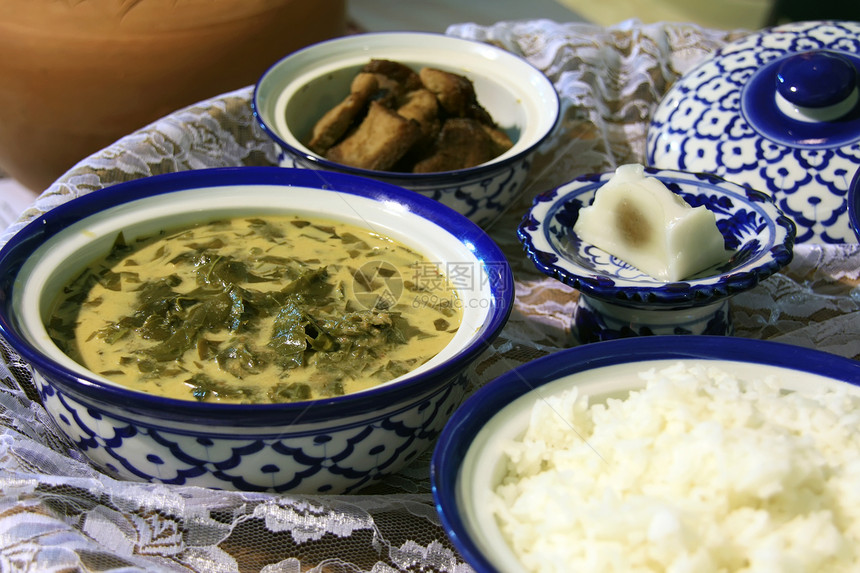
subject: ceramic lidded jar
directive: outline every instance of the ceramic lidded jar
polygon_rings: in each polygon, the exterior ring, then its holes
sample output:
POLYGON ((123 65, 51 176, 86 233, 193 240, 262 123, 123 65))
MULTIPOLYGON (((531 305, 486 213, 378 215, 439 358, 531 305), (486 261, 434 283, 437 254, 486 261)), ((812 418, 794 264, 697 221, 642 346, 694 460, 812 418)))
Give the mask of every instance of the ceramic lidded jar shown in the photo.
POLYGON ((788 24, 767 29, 729 44, 687 73, 670 89, 655 111, 647 139, 647 163, 660 168, 712 173, 726 179, 771 194, 782 211, 797 224, 797 242, 830 243, 856 242, 847 211, 846 191, 860 166, 860 106, 857 87, 860 83, 860 22, 817 21, 788 24))
POLYGON ((36 0, 5 0, 0 7, 0 170, 39 192, 82 159, 131 132, 186 105, 253 84, 268 66, 298 47, 345 33, 345 0, 136 0, 94 0, 78 1, 36 0))

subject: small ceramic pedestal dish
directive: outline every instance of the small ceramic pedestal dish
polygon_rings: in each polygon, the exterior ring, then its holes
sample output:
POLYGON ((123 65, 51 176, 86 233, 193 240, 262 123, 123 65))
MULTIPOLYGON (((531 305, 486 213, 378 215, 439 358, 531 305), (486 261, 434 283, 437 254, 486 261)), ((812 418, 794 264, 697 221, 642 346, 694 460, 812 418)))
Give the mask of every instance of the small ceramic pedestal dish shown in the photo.
POLYGON ((714 174, 773 195, 780 209, 798 225, 797 242, 838 243, 855 242, 847 211, 846 193, 860 163, 860 22, 798 22, 768 29, 727 45, 686 74, 671 88, 656 109, 647 137, 647 163, 656 167, 714 174))
POLYGON ((726 263, 703 271, 685 281, 669 282, 657 280, 602 250, 581 240, 573 231, 580 209, 592 203, 596 191, 613 176, 614 172, 583 176, 537 197, 519 226, 518 235, 528 256, 539 270, 580 291, 580 296, 574 316, 574 336, 582 343, 632 336, 664 334, 698 334, 727 335, 733 332, 729 308, 730 296, 751 288, 791 261, 796 227, 765 194, 731 183, 715 176, 646 168, 645 175, 655 177, 693 206, 704 205, 715 214, 717 225, 733 255, 726 263))
POLYGON ((438 34, 402 32, 355 35, 320 43, 294 53, 274 64, 260 79, 255 87, 252 103, 257 120, 281 150, 281 166, 317 169, 359 175, 394 184, 421 193, 450 207, 484 228, 496 220, 520 193, 530 169, 532 155, 557 124, 560 105, 558 95, 549 79, 525 60, 496 46, 438 34), (353 77, 372 59, 392 60, 406 65, 417 71, 424 67, 432 67, 467 77, 473 84, 479 102, 514 143, 511 149, 490 161, 471 168, 435 173, 405 173, 360 169, 331 161, 311 151, 305 144, 315 123, 348 95, 353 77))

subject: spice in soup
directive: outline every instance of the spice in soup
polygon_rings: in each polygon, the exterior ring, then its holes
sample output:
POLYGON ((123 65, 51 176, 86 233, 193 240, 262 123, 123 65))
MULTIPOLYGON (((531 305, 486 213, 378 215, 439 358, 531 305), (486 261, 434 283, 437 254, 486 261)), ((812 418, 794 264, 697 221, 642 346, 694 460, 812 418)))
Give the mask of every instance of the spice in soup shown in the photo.
POLYGON ((276 403, 318 399, 360 391, 401 376, 427 362, 448 344, 460 326, 461 314, 456 293, 434 263, 399 242, 350 224, 290 216, 267 216, 220 220, 127 243, 120 233, 110 254, 86 268, 64 291, 49 323, 49 333, 61 349, 88 369, 131 389, 178 399, 233 403, 276 403))

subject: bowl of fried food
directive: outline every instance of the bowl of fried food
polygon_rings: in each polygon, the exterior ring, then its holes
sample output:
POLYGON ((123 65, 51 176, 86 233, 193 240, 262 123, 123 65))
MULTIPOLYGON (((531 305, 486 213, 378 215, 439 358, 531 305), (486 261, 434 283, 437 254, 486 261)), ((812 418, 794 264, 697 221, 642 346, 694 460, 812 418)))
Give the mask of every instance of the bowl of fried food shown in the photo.
POLYGON ((559 98, 549 78, 525 60, 496 46, 439 34, 404 32, 359 34, 320 43, 293 53, 273 65, 256 84, 252 103, 258 123, 280 148, 280 165, 356 174, 394 184, 426 195, 454 209, 483 227, 491 225, 522 191, 530 169, 532 155, 553 130, 559 118, 559 98))
POLYGON ((860 565, 860 514, 857 510, 860 444, 857 420, 860 403, 860 363, 849 358, 777 342, 731 337, 677 335, 629 338, 579 346, 551 354, 511 370, 478 390, 456 412, 438 440, 431 464, 431 485, 442 524, 459 553, 477 573, 571 571, 597 572, 732 571, 856 571, 860 565))
POLYGON ((275 167, 196 170, 134 180, 76 198, 54 208, 13 235, 0 251, 0 334, 32 367, 41 402, 71 442, 103 472, 119 479, 253 491, 332 493, 356 491, 398 470, 428 448, 465 395, 467 369, 505 325, 513 300, 512 276, 503 254, 483 230, 444 205, 407 190, 356 176, 275 167))

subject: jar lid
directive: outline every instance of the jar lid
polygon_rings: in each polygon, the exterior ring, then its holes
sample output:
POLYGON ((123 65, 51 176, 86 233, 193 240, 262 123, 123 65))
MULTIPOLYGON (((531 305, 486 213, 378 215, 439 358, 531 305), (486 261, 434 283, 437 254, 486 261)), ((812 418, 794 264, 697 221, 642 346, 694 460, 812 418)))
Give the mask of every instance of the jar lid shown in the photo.
POLYGON ((856 242, 847 211, 846 193, 860 163, 860 22, 813 21, 788 24, 763 30, 727 45, 699 64, 673 85, 658 105, 649 128, 646 147, 646 162, 657 168, 709 173, 771 194, 782 211, 797 223, 797 242, 839 243, 856 242))

